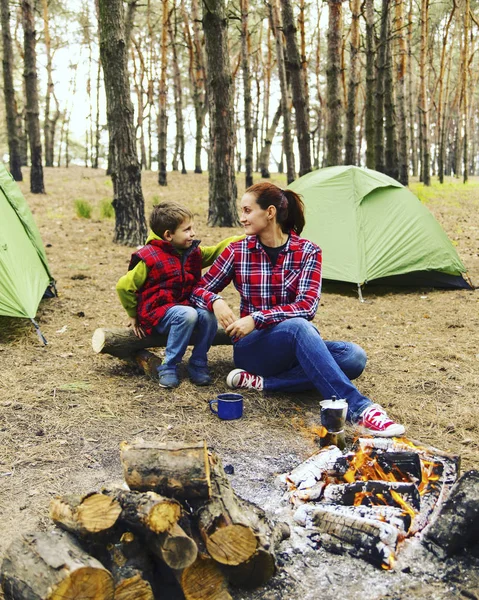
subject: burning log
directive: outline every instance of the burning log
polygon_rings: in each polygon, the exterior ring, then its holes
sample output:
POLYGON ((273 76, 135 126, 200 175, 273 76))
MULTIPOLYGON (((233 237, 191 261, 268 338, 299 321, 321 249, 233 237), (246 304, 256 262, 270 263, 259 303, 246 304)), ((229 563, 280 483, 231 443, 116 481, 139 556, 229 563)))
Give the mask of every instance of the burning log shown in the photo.
POLYGON ((438 513, 435 520, 424 534, 424 542, 428 548, 441 558, 454 555, 467 547, 477 543, 479 535, 479 471, 472 470, 465 473, 454 486, 449 497, 444 503, 438 513))
POLYGON ((120 446, 120 454, 125 480, 130 489, 140 491, 153 491, 162 495, 175 498, 179 500, 192 499, 207 499, 210 495, 210 479, 208 454, 205 442, 188 445, 175 443, 138 442, 130 444, 122 442, 120 446))
POLYGON ((117 500, 99 493, 93 492, 85 495, 68 495, 54 498, 50 504, 50 516, 54 523, 63 529, 81 536, 102 535, 112 531, 117 522, 122 511, 122 507, 117 500))
POLYGON ((362 557, 377 565, 388 569, 393 567, 398 539, 398 530, 392 525, 365 518, 338 513, 335 507, 325 506, 317 509, 313 512, 313 520, 319 531, 321 541, 325 548, 336 553, 349 553, 354 556, 362 557))
POLYGON ((371 454, 371 458, 375 458, 379 466, 383 469, 386 474, 392 474, 398 482, 407 478, 408 480, 421 481, 422 474, 420 456, 415 452, 375 452, 371 454))
POLYGON ((53 532, 27 534, 14 541, 8 549, 2 565, 2 586, 7 600, 63 600, 67 598, 80 598, 84 600, 114 600, 114 584, 112 575, 100 562, 85 552, 69 533, 57 530, 53 532))
POLYGON ((232 600, 227 588, 227 584, 224 576, 216 562, 210 558, 202 555, 199 555, 195 562, 190 566, 180 571, 175 571, 176 577, 185 597, 185 600, 232 600))
POLYGON ((403 497, 403 501, 410 505, 414 510, 419 511, 421 500, 417 487, 411 483, 394 482, 370 480, 368 481, 358 481, 348 484, 331 484, 326 487, 323 494, 323 501, 329 503, 333 503, 345 505, 354 505, 358 503, 356 495, 360 494, 363 498, 361 503, 368 505, 375 504, 386 504, 392 506, 401 507, 405 504, 393 496, 397 494, 403 497))
MULTIPOLYGON (((97 328, 93 334, 92 339, 92 347, 95 352, 109 354, 121 358, 129 358, 137 352, 146 348, 155 347, 165 347, 168 338, 167 334, 154 334, 141 339, 136 336, 131 328, 123 328, 109 329, 97 328)), ((232 345, 232 340, 223 329, 219 328, 213 341, 213 345, 232 345)), ((190 345, 195 345, 197 332, 193 332, 190 341, 190 345)))
POLYGON ((213 453, 210 458, 212 492, 210 501, 200 508, 198 516, 198 527, 210 556, 223 565, 235 567, 241 565, 242 569, 226 570, 228 577, 234 578, 237 585, 249 584, 248 578, 255 574, 255 581, 266 582, 276 570, 275 549, 280 541, 289 535, 289 529, 286 525, 274 526, 266 517, 265 512, 252 503, 238 497, 233 490, 225 474, 219 457, 213 453))
POLYGON ((286 476, 286 480, 291 488, 304 489, 311 488, 320 480, 324 473, 334 468, 336 462, 342 455, 341 450, 335 446, 329 446, 318 451, 297 467, 286 476))
POLYGON ((153 553, 172 569, 178 570, 184 569, 195 563, 198 553, 197 543, 190 537, 185 532, 177 523, 170 530, 158 535, 152 536, 148 536, 147 541, 153 553))

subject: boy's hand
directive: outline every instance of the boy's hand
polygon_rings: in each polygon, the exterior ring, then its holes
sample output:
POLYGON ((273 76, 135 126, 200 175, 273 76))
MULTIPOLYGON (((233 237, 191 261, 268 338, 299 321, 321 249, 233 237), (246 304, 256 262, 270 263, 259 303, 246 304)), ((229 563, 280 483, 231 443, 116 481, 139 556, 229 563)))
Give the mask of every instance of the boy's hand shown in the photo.
POLYGON ((242 338, 249 334, 255 329, 255 325, 254 320, 252 316, 249 315, 239 319, 225 329, 227 334, 231 337, 238 339, 242 338))
POLYGON ((236 316, 226 302, 222 299, 218 299, 213 302, 213 311, 219 323, 226 331, 228 326, 233 324, 236 320, 236 316))
POLYGON ((146 335, 142 328, 138 325, 137 318, 135 317, 129 317, 129 320, 127 325, 128 327, 132 327, 134 332, 136 336, 140 338, 140 339, 146 337, 146 335))

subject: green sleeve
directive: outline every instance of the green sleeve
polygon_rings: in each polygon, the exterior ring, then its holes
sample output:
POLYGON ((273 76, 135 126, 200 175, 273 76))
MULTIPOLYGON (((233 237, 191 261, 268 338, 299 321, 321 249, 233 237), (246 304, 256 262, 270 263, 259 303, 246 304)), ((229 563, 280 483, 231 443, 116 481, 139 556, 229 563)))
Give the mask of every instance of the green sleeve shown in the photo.
POLYGON ((230 243, 242 240, 246 237, 244 234, 239 236, 232 236, 223 240, 214 246, 200 246, 202 261, 202 268, 206 267, 211 266, 216 259, 230 243))
POLYGON ((130 317, 136 317, 137 313, 137 297, 136 292, 142 287, 146 280, 148 275, 148 268, 144 262, 140 260, 136 266, 120 278, 116 286, 116 289, 121 303, 130 317))

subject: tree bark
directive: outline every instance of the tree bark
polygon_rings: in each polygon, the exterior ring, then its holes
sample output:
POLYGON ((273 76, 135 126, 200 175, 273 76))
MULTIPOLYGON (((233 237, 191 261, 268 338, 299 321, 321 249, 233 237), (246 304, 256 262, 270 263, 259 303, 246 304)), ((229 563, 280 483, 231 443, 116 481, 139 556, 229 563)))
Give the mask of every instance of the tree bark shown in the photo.
POLYGON ((66 598, 80 598, 84 600, 114 600, 114 585, 112 576, 99 561, 87 554, 70 534, 58 530, 50 533, 39 533, 26 534, 14 541, 8 549, 2 564, 2 585, 7 600, 62 600, 66 598))
POLYGON ((117 523, 122 510, 121 506, 117 500, 99 493, 91 493, 83 496, 75 495, 68 495, 54 498, 50 503, 50 518, 60 527, 70 532, 80 536, 91 536, 100 534, 103 535, 112 530, 117 523))
POLYGON ((120 449, 120 456, 126 482, 131 490, 146 491, 154 491, 162 495, 182 500, 187 499, 208 499, 210 495, 210 471, 206 443, 188 445, 176 443, 165 444, 161 443, 147 442, 129 444, 122 442, 120 449))
POLYGON ((12 176, 15 181, 22 181, 23 177, 21 169, 21 159, 19 135, 18 136, 17 121, 18 115, 13 78, 13 55, 12 42, 10 28, 10 15, 9 0, 1 0, 1 21, 3 45, 3 70, 4 94, 9 153, 9 168, 12 176))
POLYGON ((307 100, 306 84, 300 55, 296 39, 296 28, 291 1, 289 0, 281 0, 283 23, 283 29, 286 40, 285 66, 290 78, 292 92, 293 104, 295 110, 296 132, 298 144, 300 166, 299 167, 299 176, 306 174, 312 170, 311 163, 310 125, 309 120, 309 104, 307 100))
POLYGON ((187 174, 185 162, 185 139, 183 113, 183 95, 180 69, 178 59, 177 42, 175 32, 177 28, 176 19, 176 8, 173 14, 175 21, 175 27, 173 27, 173 20, 170 16, 168 23, 168 27, 171 46, 171 51, 173 72, 176 126, 175 151, 174 159, 176 163, 176 169, 173 167, 174 170, 178 170, 177 162, 178 156, 181 163, 181 174, 187 174))
POLYGON ((249 188, 253 183, 253 143, 252 112, 251 78, 249 61, 250 51, 250 42, 248 26, 248 22, 249 4, 248 0, 240 0, 241 16, 241 59, 243 78, 244 116, 245 140, 245 189, 249 188))
POLYGON ((125 35, 123 5, 121 0, 99 0, 100 50, 100 55, 103 68, 107 103, 107 119, 110 138, 110 149, 113 153, 112 168, 111 174, 114 192, 115 226, 114 242, 126 245, 136 246, 144 243, 147 232, 144 210, 144 201, 141 186, 141 169, 137 155, 133 121, 133 107, 131 102, 127 60, 127 41, 125 35))
POLYGON ((377 49, 376 75, 375 130, 375 169, 380 172, 385 173, 384 123, 384 106, 386 61, 389 13, 389 4, 390 0, 382 0, 382 4, 380 34, 377 49))
POLYGON ((205 0, 203 4, 203 24, 205 39, 207 62, 207 83, 210 125, 209 174, 209 197, 208 226, 232 227, 239 223, 236 206, 237 194, 234 166, 234 155, 235 149, 234 134, 233 87, 229 57, 226 8, 225 0, 205 0))
POLYGON ((421 0, 421 22, 421 41, 419 66, 420 76, 420 92, 419 107, 421 118, 421 130, 422 162, 421 166, 422 180, 425 186, 430 186, 430 157, 429 134, 429 111, 427 95, 426 74, 427 51, 428 37, 428 16, 429 0, 421 0))
POLYGON ((345 147, 345 165, 356 165, 356 125, 357 119, 356 115, 357 109, 357 91, 359 84, 359 63, 360 41, 359 19, 360 17, 360 0, 353 0, 351 4, 352 17, 350 35, 350 67, 348 89, 348 99, 346 120, 347 120, 345 147))
POLYGON ((408 146, 406 96, 407 46, 404 31, 404 0, 396 0, 395 9, 395 33, 397 41, 396 79, 397 93, 398 123, 398 135, 399 139, 398 154, 398 176, 400 183, 407 186, 409 181, 408 170, 408 146))
POLYGON ((454 3, 444 30, 443 36, 438 84, 439 88, 438 95, 437 122, 438 133, 437 137, 438 149, 438 178, 440 183, 444 183, 445 163, 445 139, 446 117, 446 103, 444 98, 448 99, 449 89, 450 68, 451 64, 452 54, 451 52, 447 58, 447 67, 446 64, 446 52, 449 36, 449 32, 455 11, 456 7, 454 3), (444 80, 446 77, 446 90, 444 95, 444 80))
POLYGON ((391 32, 390 22, 392 17, 388 16, 387 25, 387 34, 385 42, 386 46, 386 59, 384 85, 385 132, 386 136, 385 159, 385 173, 391 177, 397 180, 399 176, 398 167, 398 144, 396 122, 396 112, 393 82, 393 68, 391 32))
POLYGON ((413 86, 413 62, 412 58, 413 32, 413 0, 410 0, 408 15, 408 34, 407 38, 408 54, 408 100, 409 124, 411 156, 410 158, 412 174, 415 178, 418 173, 417 143, 416 138, 414 125, 416 121, 416 110, 417 104, 414 97, 415 96, 413 86))
POLYGON ((168 0, 162 0, 162 21, 160 71, 159 92, 158 129, 158 182, 160 186, 167 186, 167 128, 168 124, 167 103, 167 79, 166 75, 167 69, 168 23, 169 19, 168 0))
POLYGON ((262 178, 270 178, 269 166, 272 144, 282 113, 282 107, 280 102, 273 118, 273 120, 265 135, 264 144, 260 154, 259 167, 262 178))
POLYGON ((38 96, 35 41, 36 35, 34 17, 34 11, 33 0, 22 0, 21 4, 22 8, 24 35, 24 72, 26 95, 26 109, 28 124, 28 131, 31 160, 30 183, 30 192, 44 195, 45 191, 42 162, 42 150, 40 129, 38 96))
POLYGON ((469 150, 468 146, 469 134, 469 93, 468 84, 469 54, 470 17, 470 0, 465 0, 464 7, 464 32, 463 30, 464 40, 463 73, 462 74, 463 98, 463 129, 464 133, 463 146, 463 183, 467 183, 469 176, 469 150))
POLYGON ((341 53, 342 31, 342 0, 328 0, 329 12, 328 41, 327 80, 327 102, 328 110, 327 131, 326 135, 327 141, 327 147, 326 166, 332 166, 341 164, 342 134, 341 120, 342 118, 342 103, 340 89, 340 76, 341 66, 340 61, 341 53))
POLYGON ((278 4, 278 0, 273 0, 270 5, 272 25, 276 46, 276 53, 281 95, 281 110, 283 118, 283 151, 286 158, 287 176, 287 184, 291 183, 295 178, 295 172, 293 146, 291 135, 291 120, 285 62, 284 55, 284 49, 278 4))
POLYGON ((196 561, 198 553, 198 548, 196 542, 190 537, 185 532, 179 524, 174 524, 169 530, 154 536, 148 536, 147 541, 149 546, 153 553, 172 569, 184 569, 190 566, 196 561))

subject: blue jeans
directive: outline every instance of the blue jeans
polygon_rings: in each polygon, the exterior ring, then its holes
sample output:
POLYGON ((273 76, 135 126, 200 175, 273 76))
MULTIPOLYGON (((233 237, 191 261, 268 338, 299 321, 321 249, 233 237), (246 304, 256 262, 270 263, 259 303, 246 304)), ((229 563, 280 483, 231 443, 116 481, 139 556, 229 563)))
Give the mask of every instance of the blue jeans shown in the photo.
POLYGON ((358 420, 361 414, 373 402, 360 393, 350 380, 359 376, 366 365, 366 355, 363 349, 355 344, 343 342, 324 342, 316 328, 309 322, 302 318, 287 319, 272 327, 265 329, 256 330, 234 343, 234 361, 236 366, 264 378, 264 392, 297 392, 315 389, 325 398, 337 397, 346 399, 348 403, 348 420, 354 422, 358 420))
POLYGON ((215 315, 210 311, 182 305, 176 305, 169 309, 156 327, 157 331, 161 334, 168 333, 168 337, 163 364, 174 366, 181 362, 190 340, 192 333, 196 328, 197 340, 190 358, 190 363, 199 367, 207 367, 207 354, 217 331, 217 323, 215 315))

